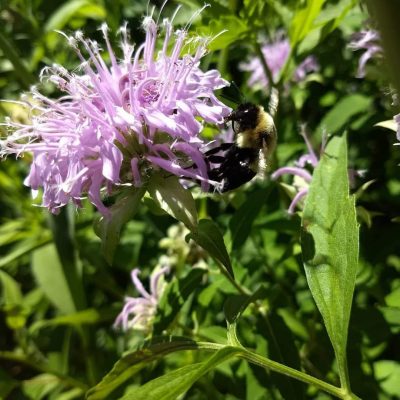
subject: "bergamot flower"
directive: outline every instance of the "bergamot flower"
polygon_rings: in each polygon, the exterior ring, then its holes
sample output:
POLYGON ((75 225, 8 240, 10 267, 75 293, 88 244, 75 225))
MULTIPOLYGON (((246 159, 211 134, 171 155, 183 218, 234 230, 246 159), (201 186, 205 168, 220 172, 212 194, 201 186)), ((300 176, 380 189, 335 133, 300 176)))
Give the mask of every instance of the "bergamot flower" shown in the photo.
POLYGON ((29 174, 24 183, 36 193, 39 188, 43 190, 42 205, 54 213, 71 201, 78 207, 86 195, 104 216, 109 212, 103 203, 102 192, 113 194, 120 185, 142 186, 151 179, 152 172, 159 171, 200 182, 203 190, 207 191, 209 184, 206 165, 201 149, 204 144, 199 135, 205 122, 213 124, 222 123, 230 109, 218 100, 214 91, 228 85, 217 70, 202 71, 200 61, 207 51, 207 46, 212 38, 189 37, 188 27, 175 31, 171 20, 165 19, 159 27, 150 15, 143 20, 143 28, 146 34, 145 42, 136 47, 130 43, 126 25, 120 28, 122 57, 118 59, 111 44, 107 26, 101 27, 110 62, 105 62, 99 44, 87 38, 79 31, 67 39, 80 61, 79 71, 69 71, 59 64, 43 69, 41 78, 52 83, 64 94, 56 99, 48 98, 35 88, 31 89, 33 100, 26 98, 20 102, 27 107, 31 116, 30 124, 8 120, 5 124, 12 133, 1 142, 1 155, 31 153, 33 158, 29 174), (163 39, 160 47, 158 41, 158 30, 163 31, 163 39), (184 52, 189 48, 194 49, 190 54, 184 52))

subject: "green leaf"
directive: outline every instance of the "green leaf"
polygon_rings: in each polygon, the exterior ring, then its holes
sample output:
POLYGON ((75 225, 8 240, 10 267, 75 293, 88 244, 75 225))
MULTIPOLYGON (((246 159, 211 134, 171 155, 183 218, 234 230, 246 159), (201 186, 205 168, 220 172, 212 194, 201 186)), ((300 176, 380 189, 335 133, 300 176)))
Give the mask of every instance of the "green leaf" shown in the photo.
POLYGON ((104 19, 106 16, 106 12, 103 6, 99 4, 95 4, 88 0, 73 0, 68 2, 64 3, 51 15, 44 27, 45 32, 49 32, 62 29, 67 25, 72 18, 82 18, 104 19))
POLYGON ((63 313, 68 314, 74 313, 77 309, 74 301, 73 294, 70 289, 67 282, 62 265, 60 262, 55 246, 50 244, 33 252, 32 263, 32 271, 38 285, 43 291, 51 303, 63 313))
POLYGON ((234 275, 230 259, 224 241, 223 237, 217 226, 213 221, 207 219, 203 219, 199 221, 198 228, 187 235, 187 239, 192 239, 200 246, 207 251, 210 255, 212 257, 223 266, 231 277, 234 278, 234 275))
POLYGON ((210 371, 217 367, 221 363, 230 359, 240 352, 237 348, 231 347, 225 347, 217 352, 206 361, 200 363, 188 365, 172 372, 166 374, 149 382, 142 386, 134 389, 120 400, 174 400, 179 396, 186 392, 197 380, 210 371))
POLYGON ((189 339, 168 337, 168 339, 154 344, 150 343, 148 347, 125 354, 114 366, 110 372, 104 376, 101 382, 87 392, 87 400, 94 400, 107 399, 109 394, 149 364, 154 361, 171 353, 184 350, 194 350, 198 348, 197 343, 189 339))
POLYGON ((315 20, 317 16, 318 16, 325 1, 326 0, 307 0, 307 4, 306 7, 300 10, 295 13, 292 21, 291 28, 289 34, 292 48, 295 48, 298 43, 305 38, 310 31, 315 28, 315 20))
POLYGON ((58 215, 49 215, 49 223, 53 236, 58 256, 62 266, 65 279, 73 298, 76 309, 84 309, 86 305, 85 293, 83 287, 81 266, 78 259, 75 247, 75 208, 73 207, 62 208, 58 215))
POLYGON ((244 243, 250 234, 252 227, 254 221, 260 212, 262 207, 266 204, 268 197, 270 193, 270 189, 267 190, 263 189, 253 193, 252 193, 239 209, 235 213, 230 220, 229 227, 231 234, 232 242, 231 249, 235 250, 239 249, 244 243))
POLYGON ((371 97, 358 94, 353 94, 339 100, 336 104, 323 118, 319 126, 319 130, 328 132, 330 134, 338 133, 354 116, 361 113, 366 113, 370 109, 373 100, 371 97))
POLYGON ((188 298, 200 285, 203 277, 206 272, 204 269, 195 268, 188 273, 184 278, 180 279, 174 277, 171 283, 169 283, 158 304, 156 317, 154 323, 154 334, 161 334, 174 320, 182 307, 188 298))
POLYGON ((349 196, 346 137, 333 137, 325 151, 320 162, 315 170, 303 213, 301 239, 302 252, 307 281, 315 301, 323 317, 327 331, 335 351, 342 386, 348 388, 346 354, 348 327, 356 276, 358 265, 358 226, 356 218, 355 201, 354 196, 349 196))
POLYGON ((118 244, 122 227, 127 222, 134 216, 138 209, 142 198, 146 189, 142 187, 143 188, 133 188, 124 192, 116 201, 114 205, 109 208, 110 215, 106 217, 101 217, 95 224, 95 232, 100 237, 102 242, 101 246, 103 255, 108 263, 112 264, 115 251, 118 244))
POLYGON ((40 320, 32 324, 30 328, 30 332, 34 333, 36 331, 41 329, 45 327, 68 326, 79 326, 89 324, 95 324, 102 321, 106 321, 111 319, 116 316, 116 311, 112 309, 105 309, 100 310, 94 309, 87 309, 72 314, 64 315, 52 319, 46 320, 40 320))
POLYGON ((381 360, 374 363, 375 378, 380 382, 380 385, 385 392, 389 395, 395 398, 399 395, 400 391, 400 363, 392 360, 381 360))
POLYGON ((197 227, 197 211, 194 199, 190 191, 184 188, 180 183, 178 177, 172 176, 165 178, 159 175, 154 175, 149 184, 148 191, 152 198, 159 206, 163 210, 176 219, 184 224, 188 229, 192 230, 197 227))
POLYGON ((17 305, 22 303, 22 294, 20 289, 20 285, 8 274, 4 271, 0 270, 0 282, 2 290, 2 304, 3 302, 7 305, 17 305))

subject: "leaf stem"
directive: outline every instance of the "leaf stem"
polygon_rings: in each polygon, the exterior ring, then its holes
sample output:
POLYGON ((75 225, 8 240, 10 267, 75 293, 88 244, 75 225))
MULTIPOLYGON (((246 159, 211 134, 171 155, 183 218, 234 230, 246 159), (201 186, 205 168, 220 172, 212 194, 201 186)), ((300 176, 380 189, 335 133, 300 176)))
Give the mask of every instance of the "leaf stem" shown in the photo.
MULTIPOLYGON (((321 390, 343 400, 360 400, 360 398, 346 389, 337 387, 305 373, 259 355, 243 347, 237 347, 237 356, 253 364, 263 367, 267 369, 290 377, 305 383, 315 386, 321 390)), ((226 346, 221 344, 205 342, 197 342, 198 349, 211 350, 218 350, 226 346)))

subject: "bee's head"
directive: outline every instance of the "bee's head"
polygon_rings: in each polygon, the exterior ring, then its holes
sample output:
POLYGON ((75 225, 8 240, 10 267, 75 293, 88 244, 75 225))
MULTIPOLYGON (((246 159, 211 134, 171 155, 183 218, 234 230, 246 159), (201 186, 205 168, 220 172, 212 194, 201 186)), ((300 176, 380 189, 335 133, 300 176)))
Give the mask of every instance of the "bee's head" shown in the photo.
POLYGON ((238 106, 236 110, 232 111, 224 120, 227 122, 232 121, 232 126, 235 133, 242 132, 249 129, 253 129, 256 127, 260 110, 260 107, 251 103, 243 103, 238 106))

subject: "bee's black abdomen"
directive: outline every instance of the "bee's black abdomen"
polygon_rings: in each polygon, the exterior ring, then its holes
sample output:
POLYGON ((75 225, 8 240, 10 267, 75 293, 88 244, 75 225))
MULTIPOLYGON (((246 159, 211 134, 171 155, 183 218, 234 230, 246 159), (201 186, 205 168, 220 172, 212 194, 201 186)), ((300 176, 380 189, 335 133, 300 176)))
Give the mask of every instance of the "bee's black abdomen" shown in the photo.
MULTIPOLYGON (((217 163, 218 166, 209 169, 208 175, 209 179, 221 183, 222 187, 217 190, 221 192, 226 192, 237 188, 246 183, 256 176, 256 172, 251 168, 251 164, 257 159, 257 150, 250 148, 240 148, 235 144, 231 144, 224 157, 217 158, 209 153, 208 160, 213 163, 217 163)), ((216 190, 215 186, 211 186, 209 191, 212 192, 216 190)))

